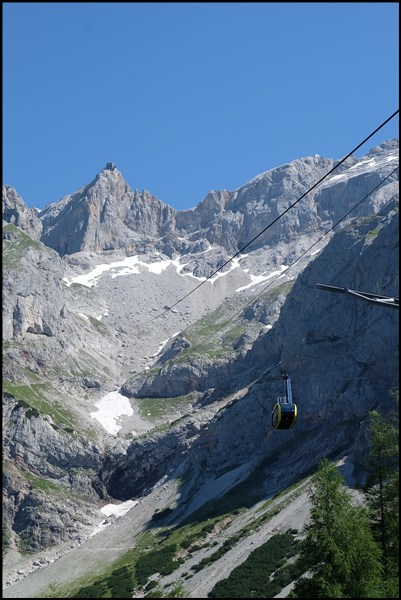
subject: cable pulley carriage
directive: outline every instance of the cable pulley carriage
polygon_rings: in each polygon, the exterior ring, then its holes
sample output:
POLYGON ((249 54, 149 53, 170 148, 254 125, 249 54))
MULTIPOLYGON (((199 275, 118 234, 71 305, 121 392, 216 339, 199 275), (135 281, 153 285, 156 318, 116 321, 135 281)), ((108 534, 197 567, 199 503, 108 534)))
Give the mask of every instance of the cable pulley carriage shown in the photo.
POLYGON ((294 403, 292 397, 291 381, 287 374, 282 374, 281 376, 284 381, 285 391, 285 395, 277 398, 277 401, 273 408, 272 415, 272 425, 274 430, 281 429, 292 429, 297 419, 297 407, 294 403))

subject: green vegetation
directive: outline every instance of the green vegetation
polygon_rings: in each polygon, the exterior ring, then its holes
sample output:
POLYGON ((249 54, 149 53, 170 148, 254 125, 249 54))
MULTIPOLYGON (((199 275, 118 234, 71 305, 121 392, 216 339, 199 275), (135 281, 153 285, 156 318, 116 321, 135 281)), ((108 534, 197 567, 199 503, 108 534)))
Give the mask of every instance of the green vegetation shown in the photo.
POLYGON ((99 320, 91 316, 88 317, 90 324, 95 328, 97 332, 104 336, 111 336, 111 334, 107 326, 99 320))
POLYGON ((250 323, 244 324, 231 320, 237 310, 237 306, 233 304, 230 306, 221 306, 200 319, 194 324, 189 327, 183 332, 184 336, 190 343, 191 347, 183 350, 174 360, 179 362, 197 354, 206 355, 210 358, 217 359, 221 357, 221 351, 232 352, 234 343, 239 339, 246 329, 250 327, 250 323), (215 334, 217 330, 222 330, 220 336, 215 334))
MULTIPOLYGON (((202 521, 231 513, 237 513, 245 510, 264 498, 265 494, 264 483, 265 473, 270 464, 274 464, 283 451, 283 447, 278 447, 274 453, 260 462, 254 469, 247 478, 230 489, 222 496, 215 500, 210 501, 206 503, 199 509, 189 516, 187 521, 202 521)), ((264 513, 271 505, 273 500, 269 499, 266 503, 260 510, 264 513)), ((292 442, 285 445, 286 450, 290 451, 292 444, 297 444, 299 437, 292 442)), ((305 432, 304 439, 307 439, 315 434, 312 432, 305 432)), ((294 484, 294 488, 298 488, 302 481, 294 484)), ((290 488, 288 488, 281 493, 286 495, 290 488)), ((267 518, 271 518, 270 514, 267 518)))
POLYGON ((65 493, 69 494, 68 490, 59 485, 54 483, 50 480, 38 477, 27 471, 23 471, 23 474, 29 483, 36 489, 46 494, 48 493, 57 492, 65 494, 65 493))
MULTIPOLYGON (((187 598, 186 593, 180 583, 176 583, 168 593, 164 595, 162 591, 158 589, 155 589, 144 595, 144 597, 149 598, 187 598)), ((148 587, 150 590, 150 585, 148 587)))
POLYGON ((16 348, 21 349, 19 348, 24 348, 24 345, 20 342, 12 340, 8 340, 3 342, 3 352, 4 352, 10 349, 16 348))
POLYGON ((32 554, 33 551, 28 541, 21 537, 17 540, 16 545, 21 556, 28 556, 26 555, 32 554))
MULTIPOLYGON (((192 567, 193 571, 198 572, 210 564, 218 560, 227 552, 233 548, 241 539, 254 531, 263 524, 271 520, 271 518, 280 512, 295 497, 302 492, 304 486, 301 482, 290 496, 287 495, 280 504, 273 499, 269 499, 259 510, 260 514, 259 517, 253 519, 251 523, 241 529, 239 533, 230 537, 214 553, 203 559, 197 564, 192 567)), ((246 508, 240 509, 238 508, 233 511, 233 514, 237 514, 246 508)), ((241 483, 236 489, 236 493, 240 493, 240 489, 241 483)), ((252 503, 249 499, 249 506, 254 505, 255 499, 252 503)), ((215 508, 217 508, 217 503, 215 508)))
POLYGON ((299 543, 291 533, 275 535, 267 542, 253 551, 246 561, 232 571, 229 577, 218 582, 207 597, 214 598, 271 598, 280 592, 282 588, 293 580, 294 575, 299 576, 299 570, 294 565, 285 567, 286 562, 298 552, 299 543))
POLYGON ((374 537, 381 549, 383 569, 383 589, 386 598, 398 597, 399 581, 399 448, 399 435, 398 418, 394 417, 387 420, 376 411, 370 411, 370 431, 371 448, 368 465, 370 474, 365 490, 369 509, 372 521, 372 529, 374 537))
POLYGON ((368 232, 368 235, 371 237, 376 237, 379 232, 381 228, 380 226, 379 226, 374 229, 368 232))
POLYGON ((63 592, 60 584, 55 581, 52 581, 48 586, 43 594, 41 594, 40 598, 62 598, 67 597, 69 596, 65 596, 63 592))
POLYGON ((178 562, 174 560, 177 548, 176 544, 172 544, 154 550, 141 555, 137 561, 136 566, 136 575, 138 583, 143 586, 147 583, 149 577, 155 573, 159 573, 163 575, 167 575, 173 572, 179 566, 178 562))
MULTIPOLYGON (((179 563, 174 560, 177 545, 167 545, 150 550, 147 548, 147 544, 156 542, 156 538, 145 533, 136 549, 130 551, 117 561, 107 573, 100 577, 95 575, 92 582, 86 584, 74 591, 72 595, 58 597, 85 598, 131 598, 135 589, 139 585, 143 586, 148 582, 148 578, 155 573, 168 574, 178 567, 179 563)), ((183 596, 168 596, 167 597, 183 597, 183 596)), ((175 591, 179 591, 180 585, 175 591)), ((150 585, 149 590, 154 586, 150 585)))
POLYGON ((3 384, 3 393, 8 394, 17 401, 17 405, 25 409, 28 418, 36 417, 40 414, 49 414, 55 423, 63 426, 64 430, 71 433, 75 429, 76 425, 74 417, 72 413, 66 409, 58 401, 50 402, 46 399, 46 395, 50 392, 50 386, 44 383, 26 384, 13 384, 6 381, 3 384))
POLYGON ((241 539, 243 533, 240 533, 235 536, 231 536, 229 539, 224 541, 221 547, 212 554, 206 558, 202 559, 200 562, 190 568, 195 572, 198 572, 209 565, 218 560, 226 553, 234 547, 237 542, 241 539))
POLYGON ((164 575, 169 574, 179 567, 183 560, 179 558, 185 548, 189 552, 195 549, 197 542, 204 542, 212 529, 220 522, 223 528, 226 523, 224 518, 217 517, 213 519, 208 519, 203 522, 197 522, 179 525, 171 528, 163 528, 143 533, 136 541, 136 548, 125 554, 118 562, 111 566, 109 571, 101 577, 95 575, 92 582, 76 582, 74 588, 75 597, 90 597, 94 598, 117 597, 128 597, 124 596, 110 595, 115 575, 118 578, 122 568, 127 567, 129 574, 129 581, 132 586, 130 598, 134 587, 146 585, 148 593, 145 597, 186 597, 179 595, 182 587, 178 584, 165 596, 153 590, 157 585, 148 579, 157 573, 164 575), (190 546, 186 543, 190 539, 190 546), (81 594, 89 594, 85 596, 81 594))
POLYGON ((2 551, 3 555, 5 555, 9 549, 11 544, 10 543, 9 532, 6 526, 3 523, 2 530, 2 551))
POLYGON ((232 348, 239 339, 249 328, 249 323, 240 323, 230 328, 227 332, 222 335, 222 343, 223 347, 228 348, 232 348))
MULTIPOLYGON (((355 597, 388 598, 398 597, 398 501, 393 494, 398 483, 398 442, 396 425, 390 425, 375 413, 371 413, 372 448, 370 458, 371 480, 367 492, 368 505, 356 504, 336 467, 326 457, 319 465, 318 471, 275 497, 262 503, 254 513, 254 519, 219 546, 212 535, 222 531, 231 524, 237 515, 263 498, 263 473, 275 457, 270 457, 261 463, 248 478, 218 500, 206 504, 184 521, 173 526, 156 527, 173 511, 170 507, 155 513, 150 529, 138 537, 135 548, 122 556, 104 575, 82 578, 73 592, 75 597, 109 598, 114 597, 131 597, 138 586, 145 587, 145 598, 186 597, 179 579, 172 587, 161 589, 158 576, 172 573, 198 550, 202 548, 217 546, 217 550, 192 567, 193 574, 222 556, 243 538, 268 521, 279 512, 312 481, 311 494, 312 507, 311 520, 299 540, 296 529, 275 535, 264 544, 253 551, 245 562, 234 570, 226 580, 219 581, 208 597, 274 597, 284 587, 295 580, 295 587, 288 597, 329 598, 355 597), (384 511, 377 510, 384 505, 384 511)), ((186 572, 181 575, 181 582, 192 576, 186 572)))
POLYGON ((315 476, 311 497, 312 506, 311 513, 311 521, 306 530, 306 537, 301 550, 301 557, 305 570, 309 570, 308 576, 302 576, 297 582, 293 591, 294 597, 309 598, 377 598, 381 572, 379 545, 374 541, 365 507, 354 504, 351 494, 345 489, 342 475, 328 459, 323 459, 315 476))
MULTIPOLYGON (((16 364, 15 360, 9 356, 8 351, 15 348, 22 351, 22 353, 30 353, 30 350, 26 348, 23 344, 14 342, 4 342, 3 347, 3 353, 2 357, 4 366, 6 367, 12 364, 16 379, 14 379, 14 385, 17 385, 15 381, 19 381, 19 385, 34 383, 44 383, 44 382, 40 375, 34 371, 26 367, 21 366, 20 364, 16 364)), ((4 388, 4 381, 3 383, 3 390, 4 388)))
POLYGON ((176 413, 183 410, 190 404, 192 404, 195 395, 191 393, 189 395, 173 397, 151 397, 139 398, 140 412, 141 417, 145 419, 150 419, 160 417, 169 414, 176 413))
MULTIPOLYGON (((130 592, 138 586, 146 586, 146 597, 185 597, 179 581, 169 592, 161 592, 152 577, 159 573, 163 575, 171 573, 181 565, 188 556, 200 549, 212 544, 210 537, 211 532, 223 531, 244 508, 228 506, 227 499, 223 502, 210 503, 203 511, 199 511, 185 522, 176 525, 145 531, 136 541, 136 548, 127 553, 102 576, 93 576, 91 581, 86 577, 75 583, 73 597, 94 597, 98 598, 115 597, 127 597, 122 595, 112 595, 114 577, 118 581, 122 572, 127 578, 127 588, 130 592)), ((260 516, 233 537, 229 539, 210 557, 210 562, 202 561, 192 570, 197 571, 224 554, 242 538, 282 509, 287 500, 272 508, 273 499, 265 503, 264 510, 260 509, 260 516)), ((170 515, 172 510, 168 508, 155 514, 153 521, 155 526, 165 516, 170 515)), ((241 488, 238 488, 235 493, 240 505, 241 488)), ((300 493, 297 489, 293 494, 300 493)), ((252 486, 251 479, 248 485, 252 486)), ((283 580, 283 571, 280 576, 283 580)), ((252 502, 248 499, 250 507, 252 502)), ((246 488, 242 488, 244 494, 246 488)))
POLYGON ((225 324, 230 316, 230 311, 222 307, 218 307, 218 308, 201 318, 193 325, 187 328, 185 332, 185 336, 191 344, 196 345, 201 340, 210 336, 214 332, 217 327, 225 324))
MULTIPOLYGON (((183 335, 190 342, 191 347, 183 350, 172 360, 176 362, 187 360, 192 356, 201 355, 216 359, 221 358, 221 352, 233 353, 235 345, 244 333, 253 329, 256 332, 260 330, 260 324, 256 321, 242 321, 241 310, 244 306, 244 301, 240 298, 234 298, 227 303, 212 311, 184 330, 183 335)), ((265 292, 261 297, 268 305, 276 301, 280 295, 287 296, 294 284, 291 280, 279 285, 265 292)))
POLYGON ((3 239, 3 268, 7 270, 12 269, 16 269, 20 267, 20 262, 26 250, 30 248, 34 248, 38 250, 46 250, 50 252, 52 250, 47 249, 43 244, 33 239, 23 232, 23 231, 11 224, 9 224, 3 227, 3 231, 13 233, 13 240, 3 239))
POLYGON ((289 282, 285 282, 277 286, 266 292, 266 294, 262 295, 262 298, 266 298, 268 304, 273 301, 277 300, 280 295, 287 296, 291 290, 294 284, 294 280, 289 282))
POLYGON ((102 575, 88 573, 77 580, 70 586, 68 592, 63 588, 63 595, 59 596, 65 598, 131 598, 134 590, 137 584, 133 566, 140 552, 137 548, 127 552, 110 566, 102 575))
POLYGON ((89 585, 84 586, 78 592, 68 597, 75 598, 132 598, 134 587, 135 589, 135 580, 133 570, 128 565, 114 570, 111 575, 101 578, 89 585))
POLYGON ((344 485, 343 479, 334 466, 326 459, 322 460, 313 481, 311 522, 305 529, 305 540, 302 546, 301 555, 305 571, 309 569, 309 574, 298 579, 289 597, 302 598, 399 598, 399 433, 398 416, 393 415, 389 420, 374 411, 370 411, 370 448, 368 464, 369 476, 365 492, 366 505, 356 505, 344 485))

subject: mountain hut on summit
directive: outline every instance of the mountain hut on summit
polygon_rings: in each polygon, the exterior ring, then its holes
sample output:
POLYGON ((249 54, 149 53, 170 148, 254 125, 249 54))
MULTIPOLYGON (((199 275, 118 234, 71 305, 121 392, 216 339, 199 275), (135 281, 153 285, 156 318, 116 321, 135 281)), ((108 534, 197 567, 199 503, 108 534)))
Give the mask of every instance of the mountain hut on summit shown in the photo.
POLYGON ((108 170, 113 170, 117 167, 116 166, 113 162, 107 162, 106 165, 105 169, 108 170))

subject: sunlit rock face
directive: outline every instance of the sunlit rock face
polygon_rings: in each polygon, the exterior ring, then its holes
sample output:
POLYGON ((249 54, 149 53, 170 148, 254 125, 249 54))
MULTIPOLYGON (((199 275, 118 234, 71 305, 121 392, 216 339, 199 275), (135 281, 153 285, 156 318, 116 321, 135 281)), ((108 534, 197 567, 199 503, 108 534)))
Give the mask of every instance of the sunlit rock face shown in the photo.
MULTIPOLYGON (((210 191, 202 202, 190 210, 176 211, 147 191, 132 191, 117 168, 106 168, 99 172, 91 183, 45 208, 39 215, 43 229, 41 241, 62 255, 84 251, 107 252, 123 249, 129 253, 142 253, 158 250, 170 256, 175 253, 188 254, 201 253, 211 247, 220 247, 223 253, 222 262, 253 240, 246 251, 273 247, 276 253, 289 255, 302 244, 301 236, 305 242, 326 229, 327 223, 334 223, 396 166, 398 151, 398 140, 393 140, 373 149, 362 159, 350 158, 319 186, 308 191, 335 167, 336 161, 317 155, 300 159, 261 174, 234 191, 210 191), (301 201, 271 228, 268 226, 302 196, 301 201)), ((395 174, 385 186, 378 189, 353 215, 377 212, 390 196, 397 178, 395 174)), ((207 264, 209 257, 201 256, 201 260, 207 264)), ((209 275, 198 271, 197 276, 209 275)))
POLYGON ((39 217, 39 211, 35 209, 31 209, 27 207, 22 199, 15 189, 7 185, 3 185, 2 190, 2 207, 3 223, 9 223, 13 224, 29 235, 32 239, 39 239, 42 231, 42 224, 39 217))

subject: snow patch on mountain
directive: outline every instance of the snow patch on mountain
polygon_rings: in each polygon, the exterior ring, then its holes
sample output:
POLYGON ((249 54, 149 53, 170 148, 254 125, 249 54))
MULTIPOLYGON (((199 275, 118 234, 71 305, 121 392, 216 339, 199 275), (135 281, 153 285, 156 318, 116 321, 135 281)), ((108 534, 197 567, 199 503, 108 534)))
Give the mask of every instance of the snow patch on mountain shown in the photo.
POLYGON ((92 537, 99 533, 108 527, 112 522, 108 517, 113 517, 118 518, 123 516, 140 501, 136 500, 128 500, 117 505, 113 504, 106 505, 100 509, 100 512, 104 514, 108 518, 104 519, 99 525, 98 524, 89 536, 92 537))
POLYGON ((121 394, 117 390, 109 393, 97 402, 94 404, 99 411, 90 413, 91 418, 99 421, 106 431, 107 431, 111 434, 116 435, 122 427, 120 423, 121 417, 123 415, 132 416, 134 411, 131 406, 129 399, 121 394))
MULTIPOLYGON (((182 270, 186 267, 188 263, 181 264, 179 258, 161 260, 149 263, 139 260, 139 255, 127 257, 122 260, 98 265, 88 273, 83 274, 70 278, 64 277, 62 280, 68 288, 73 283, 77 283, 91 288, 97 285, 102 275, 107 272, 111 272, 111 278, 113 279, 120 276, 141 274, 141 268, 146 269, 151 273, 159 275, 169 267, 171 266, 175 267, 177 274, 202 281, 206 281, 207 277, 199 277, 190 272, 182 273, 182 270)), ((245 256, 238 258, 232 258, 230 268, 226 271, 217 273, 209 279, 210 283, 214 284, 217 279, 226 275, 235 269, 240 268, 240 262, 245 256)))
MULTIPOLYGON (((236 289, 236 293, 252 287, 256 285, 260 284, 277 275, 281 276, 277 278, 279 279, 282 275, 280 275, 284 271, 289 268, 287 265, 281 265, 279 269, 267 275, 263 274, 257 276, 250 274, 251 279, 251 283, 236 289)), ((245 270, 248 272, 248 269, 245 270)))
POLYGON ((372 172, 380 168, 382 168, 391 163, 391 167, 395 167, 394 161, 399 161, 399 155, 396 151, 395 153, 383 156, 379 154, 370 157, 368 155, 350 167, 342 173, 332 176, 327 183, 321 186, 330 185, 334 182, 337 182, 341 180, 348 180, 353 177, 366 173, 372 172))

